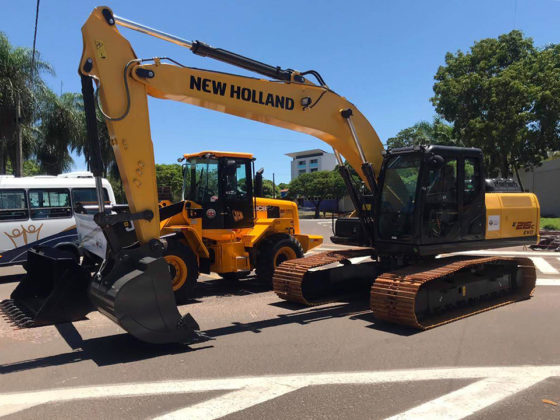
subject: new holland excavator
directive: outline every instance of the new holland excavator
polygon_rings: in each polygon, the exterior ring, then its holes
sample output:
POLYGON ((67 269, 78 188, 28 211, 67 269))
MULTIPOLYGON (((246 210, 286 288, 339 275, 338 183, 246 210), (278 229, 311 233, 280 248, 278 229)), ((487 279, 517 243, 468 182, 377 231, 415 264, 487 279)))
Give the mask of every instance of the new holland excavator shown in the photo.
MULTIPOLYGON (((535 283, 535 269, 530 259, 482 256, 436 256, 445 253, 536 243, 539 229, 539 205, 535 195, 515 190, 509 183, 485 180, 482 152, 478 149, 437 146, 401 148, 385 151, 374 129, 354 105, 330 89, 318 72, 311 70, 303 72, 272 66, 198 41, 190 42, 114 15, 108 7, 96 7, 82 28, 84 47, 79 69, 82 80, 90 146, 94 151, 98 148, 92 79, 97 83, 97 99, 105 117, 130 210, 116 215, 104 213, 101 199, 96 219, 108 238, 109 249, 101 270, 87 281, 91 304, 137 338, 150 342, 187 342, 196 338, 197 323, 188 314, 181 318, 173 299, 168 265, 163 257, 168 242, 161 237, 153 155, 146 96, 174 100, 309 134, 331 145, 356 211, 354 217, 337 220, 332 242, 360 247, 285 261, 274 270, 273 289, 283 299, 309 305, 331 301, 354 284, 370 288, 372 313, 382 320, 424 329, 532 296, 535 283), (254 78, 188 67, 168 58, 139 59, 115 25, 146 33, 190 49, 193 53, 228 63, 268 78, 254 78), (135 221, 137 244, 125 248, 111 240, 123 221, 135 221), (357 186, 348 166, 356 171, 368 192, 357 186)), ((90 165, 98 180, 101 174, 97 151, 90 165)), ((62 295, 69 287, 57 287, 62 295)))

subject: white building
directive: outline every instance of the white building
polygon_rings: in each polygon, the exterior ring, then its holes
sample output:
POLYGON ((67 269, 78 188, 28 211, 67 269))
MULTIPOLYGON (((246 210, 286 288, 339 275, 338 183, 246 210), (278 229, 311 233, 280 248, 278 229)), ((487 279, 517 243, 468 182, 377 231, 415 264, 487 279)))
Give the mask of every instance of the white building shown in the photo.
POLYGON ((286 155, 292 158, 291 167, 291 180, 295 179, 301 174, 319 171, 332 170, 336 167, 337 163, 335 155, 320 149, 314 149, 299 152, 287 153, 286 155))
POLYGON ((541 215, 544 217, 560 217, 560 194, 557 182, 560 177, 560 159, 556 159, 543 162, 541 166, 536 167, 531 171, 520 171, 520 176, 523 186, 526 191, 531 191, 537 195, 541 208, 541 215))

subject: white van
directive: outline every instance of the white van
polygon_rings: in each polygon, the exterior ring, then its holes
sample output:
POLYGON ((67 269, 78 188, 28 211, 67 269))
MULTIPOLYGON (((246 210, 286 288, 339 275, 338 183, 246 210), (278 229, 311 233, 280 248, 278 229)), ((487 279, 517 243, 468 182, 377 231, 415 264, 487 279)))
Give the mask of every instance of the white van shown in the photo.
MULTIPOLYGON (((80 203, 84 205, 97 205, 95 185, 95 180, 91 172, 73 172, 54 176, 37 176, 16 178, 12 176, 0 176, 0 266, 20 264, 27 260, 27 251, 30 247, 38 245, 54 246, 62 246, 76 243, 78 239, 74 214, 74 207, 80 203)), ((115 205, 115 197, 109 180, 103 179, 102 184, 104 190, 105 202, 109 205, 115 205)))

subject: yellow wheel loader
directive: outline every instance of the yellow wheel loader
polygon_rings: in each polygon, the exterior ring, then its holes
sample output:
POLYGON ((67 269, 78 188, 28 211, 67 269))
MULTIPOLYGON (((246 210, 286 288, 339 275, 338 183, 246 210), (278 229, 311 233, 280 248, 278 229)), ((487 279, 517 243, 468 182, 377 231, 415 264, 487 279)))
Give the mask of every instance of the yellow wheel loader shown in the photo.
POLYGON ((191 295, 199 273, 217 273, 226 280, 239 280, 255 269, 258 280, 272 285, 272 277, 275 267, 286 260, 303 257, 305 252, 322 244, 322 236, 301 234, 300 229, 297 205, 290 201, 262 197, 262 171, 257 172, 253 183, 254 159, 251 154, 243 153, 205 151, 194 154, 186 154, 180 160, 183 164, 183 201, 178 203, 160 202, 160 234, 168 243, 163 255, 171 270, 173 290, 178 303, 184 303, 191 295))
MULTIPOLYGON (((354 284, 369 290, 372 313, 379 319, 420 329, 430 328, 531 296, 535 283, 535 269, 530 259, 483 256, 435 256, 444 253, 537 243, 539 228, 539 204, 535 194, 525 193, 509 181, 485 180, 483 155, 479 149, 433 146, 385 150, 372 126, 356 106, 332 90, 316 70, 300 71, 273 66, 197 41, 192 42, 116 16, 108 7, 96 7, 82 28, 84 46, 80 66, 93 171, 99 184, 99 212, 95 218, 107 238, 108 252, 101 269, 89 280, 88 297, 93 306, 137 338, 150 342, 187 342, 196 338, 197 323, 187 314, 182 318, 176 308, 172 288, 172 271, 188 270, 189 257, 173 253, 173 241, 186 242, 199 261, 199 267, 214 260, 214 269, 228 277, 250 267, 252 237, 267 226, 255 223, 253 233, 221 243, 219 230, 198 235, 161 236, 160 231, 181 225, 185 218, 193 222, 209 216, 219 222, 225 208, 208 208, 187 200, 173 217, 158 208, 154 158, 148 118, 147 96, 177 101, 309 134, 331 145, 356 212, 354 217, 337 220, 332 242, 360 246, 352 250, 324 252, 303 258, 289 259, 298 253, 290 246, 291 238, 276 242, 278 232, 264 239, 260 249, 274 263, 260 266, 257 247, 256 271, 269 277, 274 265, 273 286, 279 297, 310 306, 332 300, 354 284), (214 59, 257 73, 259 79, 190 67, 168 58, 139 59, 116 25, 136 30, 190 49, 195 54, 214 59), (118 214, 107 214, 103 208, 92 80, 98 85, 98 105, 103 112, 130 209, 118 214), (119 241, 118 226, 134 221, 137 242, 125 247, 119 241), (367 190, 357 186, 344 160, 356 171, 367 190), (169 225, 161 226, 161 220, 169 219, 169 225)), ((14 314, 35 296, 31 292, 16 297, 5 305, 14 314)), ((73 275, 69 267, 54 286, 61 293, 67 291, 73 275)), ((212 200, 216 186, 207 182, 194 191, 212 200)), ((233 205, 227 216, 229 223, 247 214, 233 205)), ((226 158, 224 173, 230 174, 239 169, 235 159, 226 158)), ((220 198, 235 202, 239 189, 226 190, 220 198)), ((195 169, 194 181, 210 173, 195 169)), ((281 216, 277 218, 280 230, 289 227, 281 216)), ((59 299, 58 312, 63 312, 66 299, 59 299)), ((32 263, 28 278, 34 279, 32 263)), ((200 157, 192 158, 195 168, 200 157)), ((272 206, 263 201, 260 206, 272 206)))

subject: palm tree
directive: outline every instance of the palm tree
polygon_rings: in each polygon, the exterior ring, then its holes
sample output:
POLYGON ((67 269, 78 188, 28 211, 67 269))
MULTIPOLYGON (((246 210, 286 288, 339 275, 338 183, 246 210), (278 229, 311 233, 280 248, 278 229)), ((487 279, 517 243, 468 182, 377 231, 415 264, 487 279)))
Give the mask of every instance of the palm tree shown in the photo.
POLYGON ((33 150, 33 144, 35 133, 33 126, 37 101, 37 96, 42 94, 46 88, 40 76, 43 71, 54 75, 52 67, 46 62, 41 60, 39 55, 36 51, 36 58, 33 65, 31 59, 32 53, 29 48, 13 48, 5 35, 0 32, 0 174, 5 174, 7 161, 12 162, 12 167, 15 166, 16 152, 16 113, 18 99, 20 103, 23 144, 23 157, 26 158, 30 156, 33 150))
POLYGON ((35 146, 35 154, 42 171, 53 175, 58 174, 70 169, 73 163, 69 150, 73 150, 78 145, 84 142, 84 122, 79 106, 81 95, 73 93, 64 93, 60 97, 50 90, 46 90, 40 99, 38 114, 39 120, 37 140, 35 146))

